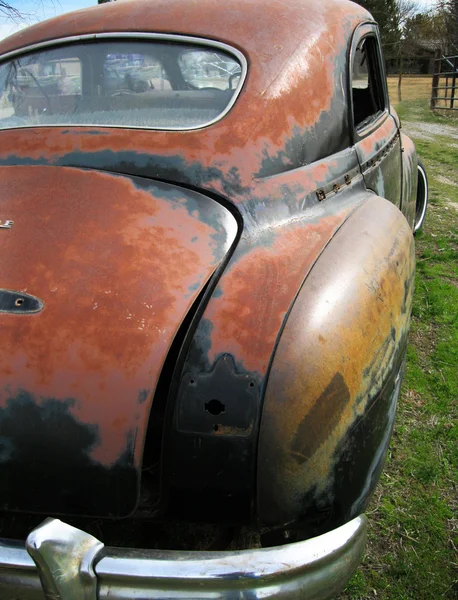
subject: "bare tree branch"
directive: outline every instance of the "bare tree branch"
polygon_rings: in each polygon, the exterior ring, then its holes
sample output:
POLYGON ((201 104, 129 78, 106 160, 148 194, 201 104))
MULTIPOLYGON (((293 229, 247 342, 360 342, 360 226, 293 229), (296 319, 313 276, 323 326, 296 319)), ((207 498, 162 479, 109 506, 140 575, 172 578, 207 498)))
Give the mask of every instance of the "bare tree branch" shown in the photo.
POLYGON ((15 23, 29 23, 37 19, 37 12, 47 6, 52 6, 59 3, 58 0, 35 0, 34 5, 35 3, 36 8, 35 12, 27 12, 19 8, 14 4, 19 4, 19 2, 12 3, 12 1, 0 0, 0 21, 9 21, 15 23))
POLYGON ((22 15, 18 9, 7 2, 0 0, 0 15, 10 19, 16 22, 23 19, 22 15))

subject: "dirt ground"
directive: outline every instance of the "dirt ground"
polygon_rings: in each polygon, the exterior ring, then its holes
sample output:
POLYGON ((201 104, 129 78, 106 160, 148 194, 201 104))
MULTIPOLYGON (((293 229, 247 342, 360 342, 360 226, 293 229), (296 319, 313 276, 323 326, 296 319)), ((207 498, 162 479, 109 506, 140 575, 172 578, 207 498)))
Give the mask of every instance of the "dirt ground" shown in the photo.
POLYGON ((407 134, 414 138, 429 141, 435 141, 437 136, 446 136, 453 139, 458 140, 458 128, 457 126, 442 124, 409 121, 403 120, 402 123, 403 128, 407 134))

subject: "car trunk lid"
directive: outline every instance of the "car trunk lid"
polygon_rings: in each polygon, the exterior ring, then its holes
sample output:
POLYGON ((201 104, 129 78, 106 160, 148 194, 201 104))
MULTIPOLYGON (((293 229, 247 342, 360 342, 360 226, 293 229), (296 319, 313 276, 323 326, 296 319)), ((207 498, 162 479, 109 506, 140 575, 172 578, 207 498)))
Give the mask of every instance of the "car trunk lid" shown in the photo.
POLYGON ((143 446, 155 388, 166 356, 180 325, 204 286, 225 257, 236 239, 237 223, 232 214, 219 203, 199 193, 164 183, 98 171, 50 166, 0 167, 0 225, 10 222, 0 232, 0 332, 0 508, 11 510, 117 516, 130 514, 137 504, 143 446))

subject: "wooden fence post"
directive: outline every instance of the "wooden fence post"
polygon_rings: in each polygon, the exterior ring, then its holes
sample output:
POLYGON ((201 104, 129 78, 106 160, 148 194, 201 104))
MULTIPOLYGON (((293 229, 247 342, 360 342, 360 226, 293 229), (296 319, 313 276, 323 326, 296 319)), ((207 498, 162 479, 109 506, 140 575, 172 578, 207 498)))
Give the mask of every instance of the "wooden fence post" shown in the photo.
POLYGON ((454 110, 454 105, 456 89, 457 85, 457 76, 458 56, 454 56, 454 74, 452 80, 452 86, 450 104, 450 108, 454 110))
POLYGON ((436 50, 435 55, 434 67, 432 83, 431 98, 430 107, 433 111, 436 108, 437 100, 440 75, 441 60, 440 59, 440 50, 436 50))

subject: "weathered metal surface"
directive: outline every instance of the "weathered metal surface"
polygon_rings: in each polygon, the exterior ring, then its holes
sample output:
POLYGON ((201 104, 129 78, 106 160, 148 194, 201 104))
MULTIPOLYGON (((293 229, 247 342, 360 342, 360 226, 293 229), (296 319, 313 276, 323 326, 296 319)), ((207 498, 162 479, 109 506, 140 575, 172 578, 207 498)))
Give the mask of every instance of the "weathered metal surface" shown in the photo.
POLYGON ((409 325, 413 290, 414 250, 412 233, 404 217, 387 201, 374 196, 353 213, 327 247, 306 280, 294 304, 277 348, 269 377, 260 429, 258 479, 258 505, 260 521, 275 524, 316 517, 318 511, 330 511, 335 521, 348 519, 353 510, 361 510, 375 483, 391 429, 394 413, 396 377, 401 368, 409 325), (372 422, 372 416, 381 400, 385 409, 380 416, 383 427, 377 432, 377 421, 372 422), (368 432, 358 432, 355 427, 364 427, 365 420, 371 424, 368 432), (372 466, 373 457, 379 458, 372 466), (334 485, 337 478, 341 487, 334 485))
MULTIPOLYGON (((344 81, 347 65, 348 39, 357 22, 368 14, 352 4, 333 2, 326 8, 312 1, 304 13, 298 2, 271 2, 268 31, 249 11, 259 12, 257 3, 235 4, 225 17, 235 35, 230 44, 240 47, 250 61, 249 75, 237 104, 223 120, 203 132, 174 133, 82 128, 45 128, 1 132, 0 165, 46 165, 83 167, 163 179, 215 192, 237 204, 244 222, 244 238, 224 280, 202 322, 212 321, 211 352, 208 356, 205 339, 201 371, 211 373, 220 355, 232 355, 236 369, 255 371, 258 395, 279 327, 310 264, 358 200, 350 196, 350 188, 361 184, 355 150, 341 150, 350 146, 344 81), (271 45, 289 19, 291 32, 279 45, 271 45), (331 184, 332 188, 320 205, 316 191, 331 184), (240 311, 238 302, 251 302, 251 311, 240 311), (286 286, 281 270, 290 269, 292 277, 286 286), (259 315, 263 315, 265 342, 259 326, 259 315), (322 162, 313 162, 331 153, 335 156, 322 162), (319 88, 308 83, 319 76, 319 88), (261 291, 248 301, 254 287, 261 291)), ((133 12, 124 4, 104 12, 103 30, 146 31, 149 18, 155 31, 175 30, 223 40, 216 16, 221 7, 209 2, 185 13, 178 3, 143 4, 133 12)), ((59 36, 87 33, 100 28, 99 9, 56 20, 52 30, 40 26, 17 37, 16 44, 32 43, 59 36)), ((127 418, 128 407, 124 403, 122 409, 124 445, 105 435, 103 443, 92 441, 91 457, 100 460, 96 453, 106 453, 104 465, 119 461, 122 446, 131 454, 125 435, 135 418, 135 412, 127 418)), ((83 404, 91 407, 85 421, 97 425, 99 432, 111 430, 112 415, 106 416, 104 400, 90 401, 92 385, 83 404)), ((251 448, 255 440, 258 404, 249 425, 251 448)), ((253 494, 253 465, 245 481, 253 494)), ((136 430, 141 440, 147 425, 145 418, 136 430)), ((217 433, 223 447, 227 429, 221 428, 217 433)), ((136 465, 140 463, 141 443, 136 444, 136 465)), ((13 48, 14 42, 2 45, 3 52, 13 48)), ((62 397, 74 398, 67 389, 62 397)), ((112 369, 123 370, 122 362, 112 369)), ((149 394, 155 389, 145 384, 149 394)), ((139 482, 133 479, 131 489, 139 482)))
MULTIPOLYGON (((255 514, 258 436, 265 387, 275 348, 297 294, 328 254, 327 247, 360 204, 373 205, 367 186, 400 206, 400 151, 396 122, 389 114, 381 127, 352 147, 347 80, 350 41, 357 24, 371 18, 360 6, 341 0, 271 0, 259 11, 259 1, 232 0, 223 7, 211 0, 185 5, 181 0, 106 4, 30 28, 0 43, 0 53, 56 38, 103 32, 173 32, 219 40, 242 50, 250 65, 240 98, 223 120, 201 131, 172 132, 80 127, 44 127, 0 132, 0 180, 5 191, 1 218, 15 219, 14 229, 1 235, 3 288, 30 291, 45 303, 45 311, 7 326, 7 342, 0 350, 1 427, 22 443, 21 479, 46 470, 50 496, 28 495, 16 477, 18 463, 6 456, 0 492, 4 507, 52 511, 63 505, 68 512, 126 514, 135 507, 144 440, 156 382, 179 325, 235 238, 235 223, 227 212, 203 194, 231 202, 243 226, 241 238, 215 289, 209 288, 200 317, 189 330, 170 385, 164 452, 162 456, 164 505, 207 518, 252 518, 255 514), (147 231, 140 221, 153 207, 158 210, 163 237, 147 231), (111 304, 105 290, 120 290, 121 303, 111 304), (82 499, 81 487, 90 472, 91 495, 82 499), (41 424, 35 437, 21 423, 41 424), (175 188, 176 184, 202 190, 201 194, 175 188), (33 202, 41 208, 36 217, 29 209, 33 202), (66 299, 52 291, 63 285, 66 299), (81 448, 71 447, 76 439, 84 440, 81 448), (209 220, 202 214, 208 209, 215 217, 209 220), (35 453, 38 443, 49 453, 35 453), (26 252, 39 260, 23 260, 26 252), (174 182, 172 187, 151 180, 174 182)), ((259 500, 262 520, 279 526, 285 521, 283 513, 259 500)), ((275 463, 277 481, 287 476, 291 498, 299 485, 280 458, 275 463)), ((266 480, 267 428, 264 424, 260 450, 261 495, 266 480)), ((283 409, 290 396, 274 399, 269 391, 266 417, 283 409)), ((401 356, 404 331, 400 316, 394 345, 401 356)), ((392 238, 378 233, 380 261, 392 238)), ((357 393, 357 368, 365 366, 355 361, 351 393, 357 393)), ((292 401, 291 423, 302 416, 292 401)), ((395 293, 392 299, 395 321, 399 298, 395 293)), ((351 351, 357 353, 358 345, 348 336, 351 351)), ((331 414, 329 428, 338 427, 331 414)), ((306 302, 313 303, 313 289, 306 302)))
POLYGON ((401 147, 398 129, 394 119, 391 115, 387 115, 385 122, 371 134, 356 144, 356 148, 367 187, 380 196, 388 199, 399 208, 401 207, 402 181, 401 154, 401 147))
MULTIPOLYGON (((348 187, 320 202, 314 191, 307 196, 303 210, 272 227, 259 228, 256 235, 245 231, 213 295, 209 301, 189 348, 183 368, 174 411, 166 436, 167 442, 164 458, 164 474, 170 497, 179 511, 196 511, 203 516, 222 514, 222 508, 245 519, 254 513, 257 435, 263 389, 278 335, 292 302, 306 275, 329 241, 349 215, 366 197, 360 174, 348 187), (227 406, 225 412, 214 415, 205 410, 205 404, 215 398, 227 406), (225 395, 221 395, 219 380, 223 377, 227 383, 225 395), (222 357, 227 357, 224 363, 228 367, 215 369, 222 357), (185 489, 188 494, 185 508, 180 500, 185 489), (199 384, 202 378, 207 383, 204 391, 199 384), (226 399, 226 395, 233 396, 232 402, 226 399), (212 373, 215 378, 210 386, 212 373)), ((344 160, 355 160, 354 154, 344 160)))
MULTIPOLYGON (((75 567, 85 573, 94 569, 97 582, 97 599, 126 600, 137 598, 160 600, 175 598, 186 600, 232 600, 236 598, 274 598, 278 600, 292 600, 302 597, 324 600, 332 598, 340 591, 359 564, 365 544, 367 519, 363 515, 330 533, 305 541, 276 548, 259 548, 242 551, 184 552, 106 548, 92 561, 80 546, 83 539, 93 543, 89 536, 56 520, 43 524, 38 530, 42 538, 52 529, 60 534, 61 543, 57 549, 60 559, 63 554, 66 559, 60 560, 53 574, 56 580, 68 581, 77 574, 75 567), (81 555, 73 556, 72 551, 76 547, 81 555)), ((0 595, 3 599, 30 600, 67 600, 75 598, 87 600, 80 588, 70 588, 67 596, 54 594, 44 595, 38 577, 37 569, 24 548, 9 541, 0 539, 0 595)), ((51 540, 43 539, 43 546, 52 546, 51 540)), ((47 560, 55 561, 52 555, 47 560)))
POLYGON ((237 0, 221 12, 221 6, 211 0, 184 9, 181 2, 145 2, 134 9, 127 3, 113 3, 54 20, 52 26, 41 24, 0 43, 0 53, 48 39, 101 31, 172 31, 213 38, 241 49, 250 63, 249 74, 241 95, 232 110, 222 121, 205 131, 179 133, 122 131, 54 128, 25 132, 2 133, 1 161, 47 161, 51 164, 68 164, 74 166, 99 166, 116 171, 131 169, 132 174, 142 174, 205 187, 230 194, 234 202, 256 176, 262 177, 293 169, 348 147, 349 137, 346 107, 348 100, 344 83, 349 36, 357 23, 369 15, 361 7, 339 0, 332 0, 326 5, 311 0, 305 7, 296 0, 285 2, 273 1, 261 12, 258 3, 237 0), (20 153, 18 149, 17 135, 21 136, 20 153), (228 37, 222 35, 222 29, 231 33, 228 37), (309 83, 320 80, 319 86, 309 83), (282 43, 272 44, 277 38, 282 43))
MULTIPOLYGON (((402 175, 400 154, 401 150, 399 139, 399 131, 397 115, 390 114, 389 110, 388 91, 381 56, 372 56, 379 68, 374 68, 369 85, 372 89, 372 94, 376 95, 380 104, 381 111, 378 119, 361 130, 357 129, 354 133, 354 142, 367 187, 372 190, 378 195, 387 199, 400 208, 402 191, 401 179, 402 175)), ((352 42, 351 61, 354 60, 355 51, 363 38, 369 37, 375 39, 379 38, 378 30, 375 24, 363 24, 356 29, 352 42)))
POLYGON ((202 195, 168 185, 93 171, 51 167, 4 167, 0 169, 2 208, 15 216, 15 229, 0 237, 0 277, 3 285, 13 290, 32 292, 44 301, 45 309, 38 314, 22 315, 0 312, 2 343, 0 347, 0 433, 2 444, 0 506, 9 509, 97 514, 127 514, 136 507, 143 444, 156 382, 175 333, 199 292, 229 250, 238 230, 234 217, 220 205, 202 195))

